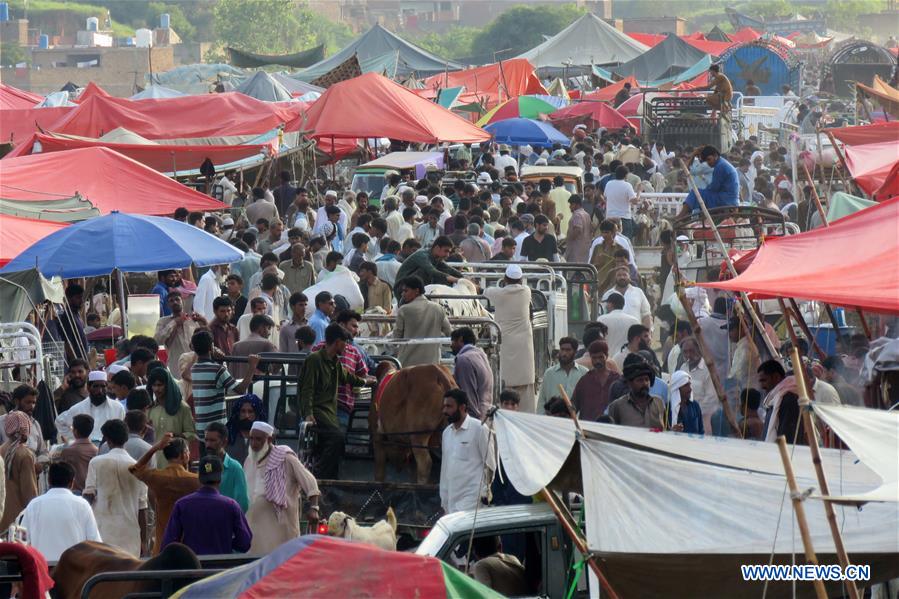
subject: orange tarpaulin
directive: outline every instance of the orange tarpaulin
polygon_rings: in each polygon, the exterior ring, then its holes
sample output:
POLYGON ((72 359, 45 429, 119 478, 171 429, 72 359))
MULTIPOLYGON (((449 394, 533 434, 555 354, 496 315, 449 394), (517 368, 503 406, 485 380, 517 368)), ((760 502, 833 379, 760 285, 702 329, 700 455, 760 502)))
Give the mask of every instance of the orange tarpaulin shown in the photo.
POLYGON ((799 234, 766 240, 745 272, 731 280, 699 284, 705 287, 755 293, 763 297, 789 297, 821 301, 836 305, 899 314, 899 236, 896 231, 899 220, 899 196, 835 221, 831 226, 799 234))
POLYGON ((273 139, 272 143, 267 144, 226 146, 216 145, 156 145, 109 143, 103 141, 68 138, 42 134, 35 134, 29 142, 20 145, 3 160, 32 154, 34 143, 39 141, 41 149, 39 153, 57 152, 79 148, 100 147, 107 147, 157 171, 166 173, 198 169, 208 157, 216 167, 257 155, 268 150, 274 150, 273 145, 277 140, 273 139))
POLYGON ((26 201, 43 201, 73 197, 77 194, 88 200, 104 215, 116 210, 134 214, 169 216, 180 206, 192 211, 215 211, 224 209, 228 206, 110 149, 101 147, 92 147, 5 159, 0 164, 0 197, 11 200, 26 201))
POLYGON ((598 127, 604 127, 608 129, 618 129, 631 126, 627 118, 620 113, 614 108, 605 103, 594 101, 585 101, 576 103, 560 109, 548 116, 550 120, 558 129, 565 131, 556 123, 579 117, 585 117, 591 121, 590 131, 598 127))
POLYGON ((63 227, 68 224, 34 219, 16 217, 0 213, 0 253, 0 267, 4 266, 23 251, 34 243, 63 227))
POLYGON ((37 95, 6 84, 0 83, 0 110, 17 109, 25 109, 32 108, 43 100, 43 96, 37 95))
POLYGON ((745 27, 737 31, 728 35, 732 41, 742 43, 754 41, 762 37, 762 33, 759 32, 750 27, 745 27))
POLYGON ((868 86, 861 83, 856 84, 858 88, 867 94, 873 97, 883 106, 884 110, 893 116, 899 119, 899 90, 888 85, 879 75, 875 75, 872 86, 868 86))
POLYGON ((240 93, 224 93, 157 99, 134 100, 94 95, 85 100, 54 125, 50 132, 92 138, 97 138, 120 127, 151 140, 191 139, 259 135, 298 118, 304 105, 280 105, 260 101, 240 93))
POLYGON ((533 66, 527 59, 516 58, 497 63, 475 68, 435 75, 424 80, 425 87, 429 89, 464 87, 466 92, 485 99, 487 109, 494 107, 502 100, 528 94, 548 94, 537 75, 533 66))
POLYGON ((376 73, 368 73, 355 78, 332 85, 310 108, 307 114, 306 128, 313 132, 312 136, 319 139, 340 138, 371 138, 384 137, 408 142, 429 143, 451 142, 472 143, 489 140, 490 134, 442 107, 417 95, 408 89, 376 73))

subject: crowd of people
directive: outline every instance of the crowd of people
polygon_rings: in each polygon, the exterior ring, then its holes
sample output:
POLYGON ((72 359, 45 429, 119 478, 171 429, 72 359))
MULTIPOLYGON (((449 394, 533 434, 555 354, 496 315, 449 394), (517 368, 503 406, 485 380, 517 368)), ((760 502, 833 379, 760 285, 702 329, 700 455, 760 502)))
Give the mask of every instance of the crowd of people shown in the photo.
MULTIPOLYGON (((20 525, 51 562, 80 540, 102 540, 136 556, 156 554, 170 542, 182 542, 198 553, 267 552, 300 533, 300 518, 320 520, 318 479, 337 479, 358 386, 374 386, 376 364, 358 339, 365 312, 393 316, 392 336, 399 339, 449 338, 457 385, 444 397, 440 500, 446 513, 473 508, 488 497, 496 504, 524 502, 498 470, 486 420, 491 407, 570 418, 569 400, 580 420, 707 435, 734 435, 713 378, 721 380, 742 437, 772 441, 781 433, 802 444, 795 368, 805 369, 816 402, 864 405, 858 364, 867 350, 867 337, 855 335, 825 360, 810 360, 808 346, 798 343, 804 363, 785 366, 779 356, 759 359, 760 340, 736 315, 732 295, 688 289, 694 319, 669 309, 672 270, 699 249, 693 240, 661 230, 661 267, 649 275, 638 271, 634 252, 653 204, 640 196, 648 192, 687 192, 683 215, 700 209, 688 178, 693 176, 707 207, 750 205, 777 209, 803 230, 821 225, 807 185, 794 197, 789 151, 775 142, 763 147, 753 136, 723 152, 716 148, 643 144, 631 133, 577 128, 570 143, 513 157, 510 147, 489 144, 450 157, 450 170, 475 170, 478 178, 445 186, 434 167, 418 182, 390 172, 377 204, 335 181, 302 188, 285 171, 277 184, 240 191, 227 173, 216 182, 217 194, 233 208, 223 216, 177 210, 172 216, 217 236, 244 252, 240 261, 207 269, 161 270, 151 291, 159 296, 159 320, 153 336, 137 335, 115 345, 116 358, 101 369, 85 352, 86 334, 108 318, 74 281, 66 287, 67 309, 57 322, 67 347, 66 375, 53 394, 56 433, 48 435, 33 414, 40 390, 27 384, 16 387, 0 423, 6 490, 0 529, 20 525), (560 339, 553 365, 537 373, 531 316, 532 294, 522 262, 590 263, 597 268, 602 314, 580 336, 560 339), (426 296, 427 285, 454 285, 470 274, 467 263, 501 262, 502 283, 482 289, 502 334, 499 382, 473 328, 452 326, 443 307, 426 296), (305 358, 302 367, 286 367, 299 383, 294 415, 316 429, 310 469, 277 435, 267 403, 252 393, 253 377, 281 368, 259 357, 273 351, 305 358), (561 177, 521 182, 518 169, 523 164, 582 167, 581 193, 569 188, 561 177)), ((439 344, 402 345, 396 355, 403 367, 439 363, 448 357, 439 344)), ((770 328, 771 343, 789 357, 787 348, 770 328)))

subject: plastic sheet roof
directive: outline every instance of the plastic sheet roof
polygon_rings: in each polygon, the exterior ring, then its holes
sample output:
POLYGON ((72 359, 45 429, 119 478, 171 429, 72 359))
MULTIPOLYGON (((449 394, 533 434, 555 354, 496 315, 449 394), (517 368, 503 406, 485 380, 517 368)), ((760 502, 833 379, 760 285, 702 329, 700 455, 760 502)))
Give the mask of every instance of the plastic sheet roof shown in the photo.
POLYGON ((423 143, 437 143, 446 141, 473 143, 490 139, 488 133, 442 107, 419 96, 410 90, 378 74, 370 73, 332 85, 308 110, 306 127, 313 132, 313 137, 322 139, 337 138, 372 138, 385 137, 398 140, 423 143))
POLYGON ((762 297, 788 297, 826 302, 831 304, 880 312, 899 313, 899 236, 896 231, 899 220, 899 196, 840 219, 829 226, 795 235, 765 240, 748 269, 734 279, 699 285, 714 288, 755 293, 762 297))
POLYGON ((619 31, 592 13, 586 13, 556 35, 517 57, 529 60, 537 68, 563 68, 568 64, 582 66, 624 63, 630 61, 650 48, 619 31))
POLYGON ((536 73, 534 65, 526 59, 516 58, 484 66, 436 75, 428 78, 423 82, 426 89, 424 95, 432 94, 435 98, 437 89, 464 87, 466 95, 474 96, 484 101, 486 108, 491 108, 501 101, 522 95, 539 94, 548 94, 536 73))
POLYGON ((0 238, 0 267, 4 266, 23 251, 34 243, 54 232, 65 227, 64 223, 16 217, 0 213, 0 230, 2 234, 0 238))
POLYGON ((264 71, 258 71, 250 77, 235 87, 234 91, 241 93, 261 101, 272 102, 288 101, 292 99, 292 95, 280 82, 264 71))
POLYGON ((137 214, 170 216, 179 206, 194 211, 212 211, 226 209, 226 205, 165 176, 158 172, 103 146, 4 159, 0 164, 3 174, 0 180, 0 198, 24 201, 40 201, 69 198, 77 194, 90 201, 103 215, 116 210, 137 214))
POLYGON ((34 107, 44 99, 43 96, 22 90, 18 88, 6 84, 0 83, 0 110, 15 109, 26 109, 34 107))
POLYGON ((625 77, 631 75, 642 81, 650 81, 675 76, 690 68, 705 57, 706 53, 697 49, 682 39, 671 33, 660 43, 634 59, 612 70, 620 76, 625 77))

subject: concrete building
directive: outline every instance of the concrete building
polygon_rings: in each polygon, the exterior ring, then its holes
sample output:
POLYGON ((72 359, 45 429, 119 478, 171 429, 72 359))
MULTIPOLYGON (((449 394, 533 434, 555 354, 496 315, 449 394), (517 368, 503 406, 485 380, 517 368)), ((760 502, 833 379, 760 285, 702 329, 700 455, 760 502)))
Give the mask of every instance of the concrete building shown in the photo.
POLYGON ((687 34, 687 21, 681 17, 671 16, 663 16, 661 17, 648 17, 624 19, 622 31, 626 33, 634 32, 639 33, 665 34, 670 33, 674 33, 679 36, 687 34))
POLYGON ((31 49, 31 67, 26 69, 9 69, 5 74, 6 81, 15 87, 42 94, 59 91, 68 81, 82 87, 92 81, 112 95, 126 98, 137 92, 136 86, 145 86, 146 76, 150 71, 161 72, 175 68, 173 46, 164 47, 144 48, 129 47, 113 48, 96 47, 92 48, 60 47, 47 49, 31 49))

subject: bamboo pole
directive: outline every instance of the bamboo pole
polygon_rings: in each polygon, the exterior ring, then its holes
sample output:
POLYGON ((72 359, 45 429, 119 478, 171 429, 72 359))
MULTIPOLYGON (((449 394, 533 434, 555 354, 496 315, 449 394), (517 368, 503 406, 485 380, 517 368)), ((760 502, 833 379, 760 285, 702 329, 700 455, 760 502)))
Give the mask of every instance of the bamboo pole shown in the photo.
POLYGON ((829 227, 829 223, 826 215, 823 209, 823 206, 816 188, 815 184, 805 163, 803 161, 802 166, 812 191, 813 198, 818 212, 825 227, 829 227))
POLYGON ((856 308, 856 311, 859 317, 865 334, 868 340, 871 341, 872 339, 872 333, 865 317, 864 313, 861 308, 856 308))
MULTIPOLYGON (((815 470, 820 492, 823 497, 830 497, 829 487, 823 469, 816 429, 811 419, 811 402, 806 374, 799 355, 798 348, 794 346, 792 350, 793 371, 796 379, 799 397, 798 401, 804 430, 815 470)), ((844 570, 850 565, 848 555, 844 546, 840 529, 832 503, 825 499, 823 502, 827 521, 830 529, 839 563, 844 570)), ((859 593, 853 581, 845 581, 850 599, 859 599, 859 593)))
MULTIPOLYGON (((682 160, 681 167, 685 173, 695 195, 698 203, 704 216, 708 221, 717 242, 721 249, 726 264, 732 276, 736 278, 738 274, 731 258, 716 226, 711 216, 692 175, 682 160)), ((757 314, 752 310, 752 305, 746 293, 741 291, 739 294, 742 302, 763 340, 770 355, 773 357, 777 355, 775 348, 765 333, 765 329, 757 314)))
POLYGON ((839 325, 832 308, 829 304, 825 303, 824 306, 829 319, 832 325, 836 338, 837 342, 843 343, 843 336, 839 325))
MULTIPOLYGON (((812 542, 804 509, 803 500, 799 491, 788 453, 786 439, 782 434, 776 439, 788 484, 795 515, 802 539, 807 562, 812 565, 819 564, 812 542)), ((827 594, 823 580, 814 578, 813 583, 817 599, 827 599, 827 594)))
POLYGON ((847 180, 846 176, 851 176, 848 166, 836 140, 833 135, 829 130, 824 130, 825 133, 831 141, 834 150, 842 167, 840 175, 843 181, 847 191, 851 190, 857 193, 860 191, 852 178, 847 180))
MULTIPOLYGON (((575 544, 577 548, 582 554, 599 581, 602 588, 612 599, 620 599, 618 595, 601 570, 585 539, 581 536, 574 523, 574 517, 563 504, 561 504, 550 490, 545 487, 541 490, 541 495, 550 506, 566 532, 575 544)), ((568 409, 571 418, 580 437, 583 438, 583 432, 572 404, 563 386, 559 384, 559 392, 568 409)))
POLYGON ((796 322, 802 331, 808 342, 809 348, 814 350, 822 359, 827 356, 826 354, 817 342, 815 338, 812 334, 803 316, 795 299, 793 298, 788 298, 792 309, 791 311, 796 322))
POLYGON ((700 326, 684 293, 682 287, 678 286, 676 293, 681 303, 693 330, 693 335, 698 344, 710 376, 711 381, 724 411, 726 419, 738 439, 743 437, 742 431, 736 422, 735 417, 730 408, 724 389, 717 372, 714 359, 703 338, 700 326))

